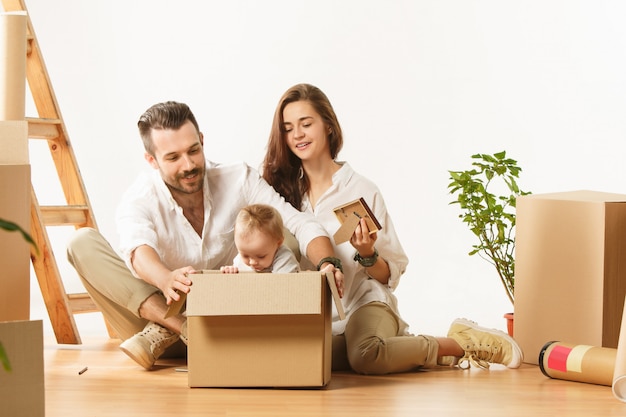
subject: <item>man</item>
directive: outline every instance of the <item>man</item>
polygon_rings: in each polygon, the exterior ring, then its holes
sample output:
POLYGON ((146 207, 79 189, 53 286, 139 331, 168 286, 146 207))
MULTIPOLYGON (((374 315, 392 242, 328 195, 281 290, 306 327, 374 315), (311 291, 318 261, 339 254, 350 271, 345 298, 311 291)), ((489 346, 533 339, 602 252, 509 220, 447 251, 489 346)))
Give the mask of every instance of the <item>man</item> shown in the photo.
POLYGON ((155 171, 150 175, 141 176, 124 195, 116 216, 120 242, 121 259, 105 239, 92 228, 78 229, 68 245, 68 259, 77 271, 86 289, 107 320, 122 339, 121 349, 146 369, 150 369, 158 358, 179 339, 187 344, 186 317, 181 314, 164 319, 169 304, 192 290, 192 272, 203 269, 216 269, 231 262, 236 253, 233 230, 237 214, 242 207, 255 203, 268 204, 278 209, 287 228, 296 236, 302 252, 320 269, 334 273, 340 296, 343 292, 343 276, 339 260, 335 258, 330 240, 324 229, 310 216, 296 210, 282 199, 253 169, 244 163, 224 165, 205 160, 202 135, 195 117, 187 105, 171 101, 153 105, 140 118, 138 125, 145 150, 145 159, 155 171))

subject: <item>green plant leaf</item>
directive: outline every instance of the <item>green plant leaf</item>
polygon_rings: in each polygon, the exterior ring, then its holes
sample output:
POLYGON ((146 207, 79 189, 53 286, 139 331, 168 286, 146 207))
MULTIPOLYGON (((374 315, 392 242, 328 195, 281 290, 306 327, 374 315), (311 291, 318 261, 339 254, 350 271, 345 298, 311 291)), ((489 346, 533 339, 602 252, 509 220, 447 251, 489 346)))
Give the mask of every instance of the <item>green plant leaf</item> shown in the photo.
POLYGON ((30 234, 23 229, 17 224, 0 218, 0 228, 10 232, 16 231, 20 233, 25 240, 34 247, 37 253, 39 253, 39 249, 30 234))
POLYGON ((8 372, 10 372, 11 371, 11 367, 9 361, 8 356, 1 342, 0 343, 0 362, 2 365, 4 370, 8 372))
POLYGON ((494 157, 499 160, 503 160, 506 156, 506 151, 502 151, 500 152, 494 153, 494 157))
POLYGON ((514 255, 515 243, 514 236, 516 200, 518 196, 531 194, 520 189, 517 180, 522 169, 518 166, 516 159, 506 158, 506 150, 491 155, 478 153, 471 156, 471 168, 463 171, 455 170, 448 170, 451 182, 447 185, 449 193, 457 198, 449 204, 458 204, 462 212, 458 217, 467 225, 469 229, 478 239, 478 243, 474 245, 468 255, 478 255, 493 265, 497 272, 511 302, 514 302, 514 255), (497 196, 490 191, 495 183, 502 182, 495 188, 509 190, 497 196))

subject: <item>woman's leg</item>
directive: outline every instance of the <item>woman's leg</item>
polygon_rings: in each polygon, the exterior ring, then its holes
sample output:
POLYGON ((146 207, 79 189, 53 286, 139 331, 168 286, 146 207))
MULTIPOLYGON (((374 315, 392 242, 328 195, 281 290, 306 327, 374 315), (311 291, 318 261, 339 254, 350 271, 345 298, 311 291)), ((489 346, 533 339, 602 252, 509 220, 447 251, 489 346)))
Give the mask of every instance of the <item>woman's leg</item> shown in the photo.
POLYGON ((415 336, 398 335, 398 321, 395 315, 386 304, 376 302, 361 307, 352 314, 346 327, 345 335, 348 359, 353 370, 358 373, 367 374, 383 374, 409 371, 421 367, 433 367, 437 365, 437 359, 439 344, 434 337, 421 335, 415 336))

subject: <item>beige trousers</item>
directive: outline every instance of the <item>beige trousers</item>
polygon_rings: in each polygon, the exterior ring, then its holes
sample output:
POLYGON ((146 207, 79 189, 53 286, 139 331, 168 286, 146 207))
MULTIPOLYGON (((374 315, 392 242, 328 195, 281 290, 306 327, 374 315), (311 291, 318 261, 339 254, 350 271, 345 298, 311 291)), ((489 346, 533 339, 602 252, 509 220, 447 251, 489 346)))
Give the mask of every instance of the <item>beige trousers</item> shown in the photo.
POLYGON ((438 343, 434 337, 421 335, 398 335, 399 324, 395 314, 383 303, 376 302, 365 305, 354 312, 350 318, 343 335, 333 336, 333 370, 345 370, 349 369, 362 374, 384 374, 410 371, 424 367, 433 367, 437 366, 438 343))
POLYGON ((87 291, 108 322, 120 338, 124 340, 141 331, 148 322, 139 316, 139 309, 144 301, 159 290, 146 282, 133 276, 124 262, 100 233, 91 228, 81 228, 76 231, 68 243, 67 252, 68 260, 76 270, 87 291))

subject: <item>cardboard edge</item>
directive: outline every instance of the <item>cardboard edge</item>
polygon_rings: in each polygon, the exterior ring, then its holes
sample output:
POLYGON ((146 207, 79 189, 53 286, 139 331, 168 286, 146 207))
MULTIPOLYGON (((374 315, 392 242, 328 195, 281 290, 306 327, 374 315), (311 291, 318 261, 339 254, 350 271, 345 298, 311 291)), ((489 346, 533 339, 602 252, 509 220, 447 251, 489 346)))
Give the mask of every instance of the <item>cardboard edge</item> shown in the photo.
POLYGON ((330 272, 326 272, 325 274, 336 308, 340 319, 343 320, 346 318, 345 312, 343 308, 342 302, 338 292, 334 277, 334 274, 330 272))

